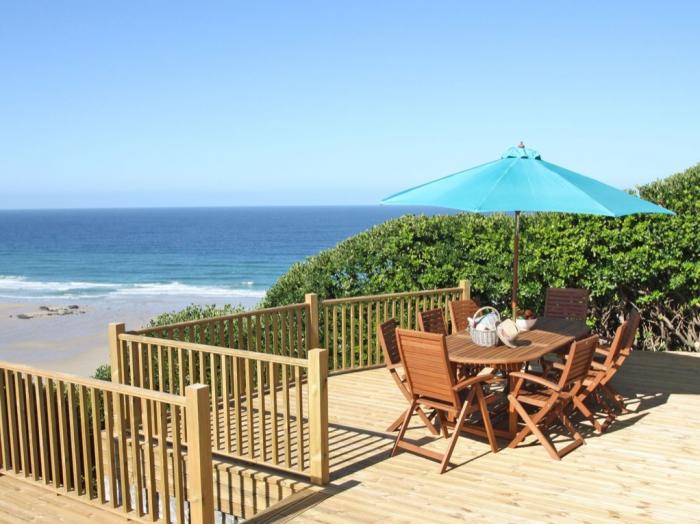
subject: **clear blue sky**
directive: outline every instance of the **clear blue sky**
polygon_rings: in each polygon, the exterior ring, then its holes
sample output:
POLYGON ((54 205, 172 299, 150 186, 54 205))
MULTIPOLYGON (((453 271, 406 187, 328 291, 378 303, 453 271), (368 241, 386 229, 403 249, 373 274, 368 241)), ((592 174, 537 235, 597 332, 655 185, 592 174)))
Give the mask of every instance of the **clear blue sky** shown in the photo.
POLYGON ((0 3, 0 207, 62 207, 375 203, 392 192, 496 158, 521 139, 547 159, 621 188, 674 173, 700 161, 700 9, 697 2, 463 2, 392 1, 204 2, 109 1, 63 2, 24 0, 0 3))

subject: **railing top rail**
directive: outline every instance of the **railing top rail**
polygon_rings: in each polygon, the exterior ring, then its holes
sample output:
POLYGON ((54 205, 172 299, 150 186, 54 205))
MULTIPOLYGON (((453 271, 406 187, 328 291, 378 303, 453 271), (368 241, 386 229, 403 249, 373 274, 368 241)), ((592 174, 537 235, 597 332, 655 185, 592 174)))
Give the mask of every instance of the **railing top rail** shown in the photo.
POLYGON ((308 361, 304 359, 284 356, 267 353, 261 353, 231 348, 224 348, 216 346, 169 339, 165 339, 128 333, 119 334, 119 339, 124 341, 178 348, 226 356, 232 356, 252 360, 275 363, 300 367, 308 368, 308 361))
POLYGON ((448 288, 443 288, 427 290, 404 292, 393 293, 352 297, 338 298, 322 300, 321 305, 330 305, 346 303, 364 302, 374 300, 385 300, 399 298, 405 298, 409 297, 431 295, 452 292, 459 292, 463 289, 460 287, 452 287, 448 288))
POLYGON ((214 317, 210 317, 164 325, 143 328, 138 330, 131 330, 127 332, 135 335, 175 328, 184 328, 210 322, 230 320, 240 318, 244 318, 267 314, 273 314, 298 309, 308 308, 308 304, 304 303, 293 304, 269 308, 252 310, 233 314, 214 317))
POLYGON ((0 370, 4 369, 15 372, 23 373, 37 377, 98 389, 111 392, 179 406, 185 406, 185 397, 183 396, 143 389, 136 387, 91 378, 87 378, 65 373, 44 370, 25 365, 0 361, 0 370))

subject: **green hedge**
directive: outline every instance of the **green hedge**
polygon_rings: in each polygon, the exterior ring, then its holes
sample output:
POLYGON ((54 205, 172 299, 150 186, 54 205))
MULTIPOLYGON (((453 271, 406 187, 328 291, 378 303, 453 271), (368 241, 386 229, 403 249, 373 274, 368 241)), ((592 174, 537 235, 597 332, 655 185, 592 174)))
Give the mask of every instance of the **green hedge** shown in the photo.
MULTIPOLYGON (((584 287, 591 291, 591 320, 599 333, 609 337, 618 324, 620 316, 634 306, 641 311, 643 318, 641 347, 652 350, 700 350, 700 168, 700 163, 684 172, 638 188, 638 195, 675 211, 678 216, 641 215, 615 219, 585 215, 539 214, 522 217, 520 305, 542 312, 545 288, 550 287, 584 287)), ((504 215, 455 214, 426 217, 409 215, 383 223, 342 242, 336 247, 320 253, 292 266, 268 292, 264 302, 265 307, 302 301, 306 292, 316 292, 322 297, 339 297, 453 286, 462 278, 471 279, 473 292, 483 303, 490 303, 507 312, 510 299, 513 219, 504 215)))

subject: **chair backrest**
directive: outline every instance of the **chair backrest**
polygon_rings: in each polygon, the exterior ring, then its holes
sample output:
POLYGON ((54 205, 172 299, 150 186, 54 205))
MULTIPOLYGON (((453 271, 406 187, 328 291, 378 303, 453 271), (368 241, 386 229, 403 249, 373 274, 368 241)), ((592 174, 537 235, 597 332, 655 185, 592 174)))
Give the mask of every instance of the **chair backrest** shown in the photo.
POLYGON ((632 349, 641 320, 641 316, 637 310, 633 310, 629 315, 626 322, 627 326, 622 342, 622 351, 631 351, 632 349))
POLYGON ((588 300, 589 294, 588 290, 575 288, 548 288, 546 294, 544 316, 548 317, 578 320, 586 320, 588 312, 588 300))
POLYGON ((392 318, 378 326, 377 331, 378 338, 384 354, 385 364, 390 368, 401 365, 401 361, 396 334, 396 330, 398 326, 397 320, 392 318))
POLYGON ((616 330, 614 337, 603 365, 609 370, 617 360, 621 350, 622 350, 623 344, 628 327, 628 322, 626 321, 621 324, 616 330))
POLYGON ((468 299, 464 300, 454 300, 449 302, 449 307, 451 322, 451 332, 454 333, 466 330, 468 326, 468 318, 473 316, 479 308, 478 304, 473 299, 468 299))
POLYGON ((425 399, 433 400, 448 404, 455 408, 459 408, 459 399, 453 388, 455 380, 449 361, 444 335, 403 329, 400 328, 396 330, 399 349, 407 380, 412 394, 425 399))
POLYGON ((445 335, 447 335, 446 326, 443 310, 441 309, 432 309, 434 310, 423 311, 419 313, 418 321, 419 329, 424 332, 445 335))
POLYGON ((564 369, 560 378, 559 385, 563 390, 571 389, 571 387, 582 380, 587 376, 590 369, 595 350, 598 345, 599 340, 599 336, 592 336, 585 339, 575 341, 572 343, 564 369))

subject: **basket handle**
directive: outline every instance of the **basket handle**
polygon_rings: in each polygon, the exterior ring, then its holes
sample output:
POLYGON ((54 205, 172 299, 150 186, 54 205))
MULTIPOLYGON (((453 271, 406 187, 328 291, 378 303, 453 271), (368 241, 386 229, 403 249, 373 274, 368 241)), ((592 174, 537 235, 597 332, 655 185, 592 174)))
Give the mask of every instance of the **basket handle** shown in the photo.
POLYGON ((475 313, 473 317, 475 327, 479 323, 486 314, 482 311, 489 310, 497 315, 498 322, 502 321, 501 320, 500 314, 497 309, 491 306, 485 306, 478 309, 475 313))

